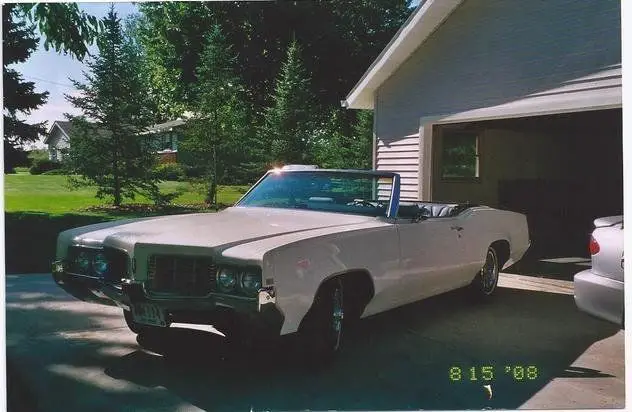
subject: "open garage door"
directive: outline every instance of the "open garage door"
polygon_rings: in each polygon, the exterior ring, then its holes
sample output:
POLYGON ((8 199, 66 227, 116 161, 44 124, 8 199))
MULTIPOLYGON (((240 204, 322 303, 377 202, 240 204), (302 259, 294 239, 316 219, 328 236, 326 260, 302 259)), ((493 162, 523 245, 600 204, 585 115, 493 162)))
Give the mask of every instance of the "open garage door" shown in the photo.
POLYGON ((523 213, 528 216, 534 252, 542 256, 587 255, 587 241, 594 218, 609 215, 622 214, 623 202, 622 137, 622 109, 611 109, 439 125, 433 130, 433 169, 432 198, 436 200, 473 201, 523 213))
POLYGON ((623 213, 622 110, 621 65, 614 65, 593 74, 566 82, 555 89, 545 90, 500 105, 478 108, 445 116, 421 119, 425 153, 431 153, 431 161, 421 156, 423 197, 439 200, 472 201, 521 212, 528 216, 535 251, 544 255, 579 253, 586 255, 587 237, 595 217, 623 213))

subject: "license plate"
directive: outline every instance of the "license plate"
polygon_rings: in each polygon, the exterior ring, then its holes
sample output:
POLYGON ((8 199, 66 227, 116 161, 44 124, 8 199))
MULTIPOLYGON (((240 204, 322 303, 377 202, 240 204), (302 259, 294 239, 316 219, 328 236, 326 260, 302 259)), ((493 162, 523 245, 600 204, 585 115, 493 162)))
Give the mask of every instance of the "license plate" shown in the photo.
POLYGON ((137 304, 132 306, 132 311, 133 317, 136 322, 147 325, 165 327, 167 326, 165 319, 164 312, 157 305, 151 304, 137 304))

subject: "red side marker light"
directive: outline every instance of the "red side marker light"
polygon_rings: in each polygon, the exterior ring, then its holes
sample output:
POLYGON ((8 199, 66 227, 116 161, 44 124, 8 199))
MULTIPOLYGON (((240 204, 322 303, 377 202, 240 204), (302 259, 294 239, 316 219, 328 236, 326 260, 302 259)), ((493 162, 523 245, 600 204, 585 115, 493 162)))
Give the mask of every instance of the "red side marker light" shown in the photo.
POLYGON ((598 242, 595 240, 593 236, 590 237, 589 247, 589 251, 591 255, 595 255, 595 254, 599 253, 600 249, 598 242))

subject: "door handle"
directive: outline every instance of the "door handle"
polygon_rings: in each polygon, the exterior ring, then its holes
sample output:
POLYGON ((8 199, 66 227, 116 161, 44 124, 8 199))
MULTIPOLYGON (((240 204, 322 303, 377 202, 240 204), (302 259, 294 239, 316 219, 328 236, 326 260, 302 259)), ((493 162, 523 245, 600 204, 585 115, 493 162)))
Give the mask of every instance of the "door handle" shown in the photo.
POLYGON ((452 231, 453 230, 457 230, 455 231, 459 232, 463 230, 463 227, 457 226, 451 226, 452 231))

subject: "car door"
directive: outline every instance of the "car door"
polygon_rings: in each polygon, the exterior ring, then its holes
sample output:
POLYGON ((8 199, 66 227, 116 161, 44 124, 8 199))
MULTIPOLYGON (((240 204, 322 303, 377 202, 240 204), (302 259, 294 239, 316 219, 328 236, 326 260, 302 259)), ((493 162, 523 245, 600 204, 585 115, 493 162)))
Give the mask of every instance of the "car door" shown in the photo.
POLYGON ((452 288, 456 281, 462 277, 462 273, 457 273, 461 269, 462 243, 460 239, 459 219, 451 217, 441 217, 437 218, 430 218, 416 222, 406 219, 399 219, 397 225, 400 242, 400 258, 401 280, 400 287, 403 298, 408 302, 417 300, 443 292, 452 288))

